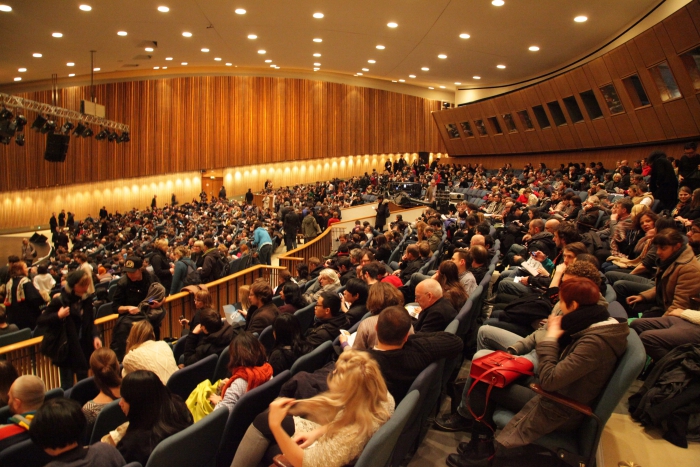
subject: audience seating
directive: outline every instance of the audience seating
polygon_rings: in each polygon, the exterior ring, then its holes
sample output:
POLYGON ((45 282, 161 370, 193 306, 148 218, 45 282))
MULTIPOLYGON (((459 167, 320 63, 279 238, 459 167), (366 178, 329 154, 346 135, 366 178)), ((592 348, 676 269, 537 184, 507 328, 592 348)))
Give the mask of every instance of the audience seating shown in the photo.
POLYGON ((96 315, 95 314, 95 319, 97 319, 113 314, 112 309, 112 303, 110 300, 110 302, 102 304, 98 309, 96 315))
MULTIPOLYGON (((46 392, 44 398, 45 401, 52 399, 52 398, 63 397, 64 393, 63 389, 59 388, 55 388, 46 392)), ((4 423, 5 420, 11 416, 9 406, 5 406, 0 409, 0 425, 4 423)))
POLYGON ((186 401, 190 394, 200 382, 210 378, 214 373, 218 360, 218 355, 210 355, 205 358, 189 366, 180 369, 171 375, 166 385, 170 391, 178 395, 186 401))
POLYGON ((152 452, 145 467, 209 467, 214 463, 218 446, 229 416, 228 410, 216 410, 188 428, 167 438, 159 443, 152 452))
POLYGON ((228 345, 220 354, 217 361, 216 366, 212 375, 211 381, 212 383, 218 380, 226 378, 230 376, 228 365, 230 360, 229 349, 228 345))
POLYGON ((78 402, 81 406, 93 399, 98 395, 100 391, 94 381, 94 377, 89 377, 77 382, 72 388, 70 388, 64 393, 65 397, 72 399, 78 402))
POLYGON ((622 305, 617 301, 609 302, 608 309, 610 316, 617 319, 621 321, 628 321, 628 315, 626 311, 622 305))
POLYGON ((0 451, 0 465, 4 467, 42 467, 53 459, 30 439, 28 439, 0 451))
POLYGON ((258 338, 261 343, 265 349, 268 356, 274 347, 275 343, 275 339, 273 334, 272 325, 270 325, 263 330, 258 338))
POLYGON ((294 375, 302 371, 305 371, 311 373, 323 367, 330 360, 331 356, 335 354, 333 347, 332 341, 326 341, 311 352, 298 358, 292 366, 290 370, 291 374, 294 375))
POLYGON ((105 405, 98 415, 95 421, 90 439, 90 445, 100 441, 102 437, 122 424, 126 422, 126 418, 119 404, 120 398, 105 405))
POLYGON ((312 324, 314 320, 315 314, 314 312, 315 308, 315 302, 309 305, 296 311, 294 314, 299 320, 300 324, 300 328, 302 335, 305 333, 312 324))
POLYGON ((181 363, 179 361, 180 357, 184 354, 185 344, 185 342, 187 335, 184 335, 177 340, 172 347, 174 357, 177 363, 181 363))
MULTIPOLYGON (((532 385, 537 393, 554 401, 576 410, 587 416, 579 428, 569 432, 556 431, 542 437, 534 443, 556 453, 560 460, 573 467, 591 467, 595 465, 595 456, 604 427, 615 408, 642 370, 646 361, 646 353, 640 339, 634 330, 631 329, 627 339, 628 346, 624 355, 620 358, 617 367, 608 383, 599 397, 589 408, 558 395, 541 390, 538 385, 532 385)), ((499 408, 494 415, 494 420, 498 427, 504 427, 515 414, 507 410, 499 408)))
POLYGON ((0 336, 0 347, 2 347, 10 345, 27 340, 32 338, 32 331, 28 328, 23 329, 0 336))
POLYGON ((229 467, 237 449, 246 431, 257 415, 265 411, 271 402, 279 395, 282 385, 292 377, 290 371, 286 370, 264 384, 253 389, 243 395, 230 413, 221 437, 218 451, 216 455, 216 467, 229 467))

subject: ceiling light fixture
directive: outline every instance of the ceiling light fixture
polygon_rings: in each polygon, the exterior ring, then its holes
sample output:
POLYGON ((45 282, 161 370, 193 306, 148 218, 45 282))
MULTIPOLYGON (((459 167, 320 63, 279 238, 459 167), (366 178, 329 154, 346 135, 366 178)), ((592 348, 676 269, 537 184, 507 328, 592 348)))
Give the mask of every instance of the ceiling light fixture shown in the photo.
POLYGON ((363 73, 359 72, 355 74, 358 76, 363 76, 363 73))
POLYGON ((504 69, 507 67, 504 65, 500 64, 496 66, 498 67, 496 68, 500 69, 504 69))
POLYGON ((95 136, 95 140, 101 141, 107 139, 109 132, 107 129, 103 128, 95 136))
POLYGON ((580 23, 586 22, 589 19, 585 16, 581 15, 574 18, 574 21, 580 23))
POLYGON ((446 59, 447 57, 448 56, 444 54, 440 54, 439 53, 438 58, 442 59, 446 59))
POLYGON ((316 67, 320 67, 321 65, 321 63, 317 62, 316 61, 313 65, 316 67))
POLYGON ((316 57, 320 57, 323 55, 319 53, 314 53, 313 56, 316 57))
POLYGON ((429 71, 429 67, 422 67, 421 70, 424 71, 429 71))
POLYGON ((20 81, 23 79, 20 77, 16 77, 15 76, 14 81, 20 81))
POLYGON ((173 57, 166 57, 165 59, 166 61, 170 61, 173 60, 173 57))
POLYGON ((367 63, 374 64, 377 62, 375 60, 371 59, 367 61, 369 62, 367 63))
POLYGON ((170 11, 169 7, 165 6, 160 6, 156 9, 159 11, 165 13, 170 11))
POLYGON ((271 64, 270 67, 274 68, 277 66, 275 64, 271 64))
POLYGON ((541 49, 537 46, 530 46, 528 50, 531 51, 535 52, 540 50, 541 49))
POLYGON ((97 67, 92 70, 96 72, 99 71, 101 70, 99 69, 101 68, 97 67))
POLYGON ((47 119, 45 118, 40 114, 36 117, 30 128, 33 129, 38 132, 47 123, 47 119))
POLYGON ((477 75, 478 76, 473 76, 473 79, 478 80, 482 79, 481 78, 481 77, 477 75))
POLYGON ((66 66, 71 67, 75 66, 75 63, 73 62, 68 62, 66 65, 66 66))
POLYGON ((459 86, 460 85, 463 83, 459 82, 455 82, 454 84, 459 86))
POLYGON ((313 14, 313 17, 317 19, 321 19, 324 18, 324 14, 319 12, 313 14))
POLYGON ((214 60, 217 61, 222 61, 222 58, 218 57, 215 57, 214 60))
POLYGON ((243 15, 246 14, 246 10, 242 8, 239 8, 234 11, 234 12, 239 15, 243 15))
POLYGON ((180 64, 184 66, 188 65, 188 62, 183 62, 180 64))
POLYGON ((88 5, 84 4, 83 4, 79 6, 79 9, 83 11, 91 11, 92 9, 92 7, 88 5))
POLYGON ((185 37, 192 37, 192 33, 190 32, 184 32, 181 34, 185 37))
POLYGON ((35 58, 41 58, 42 56, 42 54, 40 53, 33 53, 32 57, 33 56, 35 58))
POLYGON ((108 140, 109 142, 113 142, 117 141, 119 137, 115 131, 112 132, 108 132, 108 140))
POLYGON ((25 72, 28 70, 25 68, 19 68, 18 71, 21 72, 25 72))
POLYGON ((492 5, 497 6, 503 6, 505 2, 503 1, 505 0, 492 0, 492 5))
POLYGON ((410 76, 409 74, 409 78, 416 78, 416 75, 411 74, 410 76))
POLYGON ((394 22, 391 22, 387 23, 387 25, 389 28, 394 28, 398 27, 398 24, 394 22))
POLYGON ((52 36, 56 38, 60 38, 63 37, 63 34, 59 32, 56 32, 52 33, 52 36))
POLYGON ((60 132, 65 135, 69 134, 70 132, 75 126, 72 122, 68 121, 65 123, 64 123, 60 129, 60 132))
POLYGON ((405 79, 399 79, 398 81, 402 83, 405 82, 405 79))
POLYGON ((164 70, 168 68, 167 66, 163 66, 162 69, 164 70))
POLYGON ((153 67, 154 70, 157 70, 161 68, 158 66, 153 67))
POLYGON ((146 46, 145 51, 149 52, 153 52, 154 50, 155 49, 151 47, 147 47, 146 46))
POLYGON ((0 11, 5 12, 11 12, 12 10, 12 8, 10 6, 6 5, 2 4, 4 5, 0 5, 0 11))
POLYGON ((318 69, 321 69, 316 67, 312 70, 316 71, 320 70, 318 69))
POLYGON ((434 87, 430 86, 429 85, 428 89, 433 90, 434 90, 434 87))
POLYGON ((443 85, 439 86, 441 89, 445 89, 445 86, 441 86, 443 85))
POLYGON ((75 75, 75 73, 72 73, 67 76, 71 77, 74 77, 75 75))
POLYGON ((25 136, 22 132, 21 134, 18 134, 15 139, 15 143, 19 146, 24 146, 25 142, 25 136))
POLYGON ((397 80, 392 80, 392 83, 397 83, 397 80))
POLYGON ((367 68, 362 68, 362 71, 367 72, 370 70, 367 68))
POLYGON ((464 33, 463 33, 458 36, 462 39, 468 39, 470 38, 470 34, 464 33))
POLYGON ((320 38, 315 38, 314 37, 313 42, 321 43, 322 41, 322 39, 320 38))
POLYGON ((232 66, 232 63, 227 63, 229 62, 225 63, 226 66, 232 66))
POLYGON ((203 48, 202 47, 201 52, 208 53, 209 51, 209 49, 207 48, 203 48))
POLYGON ((258 50, 258 54, 264 55, 265 53, 266 55, 266 51, 262 49, 260 50, 258 50))
POLYGON ((253 40, 257 39, 258 36, 254 34, 249 34, 247 37, 248 39, 253 40))
POLYGON ((385 46, 383 45, 378 45, 377 44, 376 49, 380 50, 384 50, 385 48, 385 46))
POLYGON ((265 59, 265 63, 270 63, 273 61, 271 59, 267 59, 266 61, 265 59))
POLYGON ((125 31, 119 31, 116 33, 120 36, 127 36, 128 33, 125 31))

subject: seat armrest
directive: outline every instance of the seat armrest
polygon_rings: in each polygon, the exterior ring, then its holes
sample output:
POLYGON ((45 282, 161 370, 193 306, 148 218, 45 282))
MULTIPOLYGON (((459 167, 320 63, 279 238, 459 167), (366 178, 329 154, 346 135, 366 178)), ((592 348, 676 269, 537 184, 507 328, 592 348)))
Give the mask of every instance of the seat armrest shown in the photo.
POLYGON ((563 396, 557 393, 545 391, 539 385, 535 383, 531 383, 530 388, 537 394, 582 413, 587 416, 594 416, 593 412, 591 408, 585 405, 563 396))
POLYGON ((273 459, 273 464, 269 467, 293 467, 292 463, 288 461, 284 455, 282 454, 278 454, 280 455, 276 455, 273 459))

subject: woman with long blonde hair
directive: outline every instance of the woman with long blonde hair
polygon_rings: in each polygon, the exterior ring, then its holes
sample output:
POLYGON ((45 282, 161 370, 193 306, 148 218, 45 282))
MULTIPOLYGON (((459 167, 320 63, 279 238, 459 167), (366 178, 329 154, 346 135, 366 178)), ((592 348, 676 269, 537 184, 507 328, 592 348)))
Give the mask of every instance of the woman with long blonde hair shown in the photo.
POLYGON ((388 390, 377 363, 366 352, 351 351, 342 353, 337 362, 335 369, 328 377, 328 391, 307 400, 298 400, 280 397, 270 404, 269 411, 261 413, 249 428, 239 446, 231 467, 246 467, 259 464, 273 441, 272 455, 281 451, 294 467, 309 466, 340 467, 350 463, 360 455, 365 445, 378 428, 389 419, 394 409, 394 401, 388 390))

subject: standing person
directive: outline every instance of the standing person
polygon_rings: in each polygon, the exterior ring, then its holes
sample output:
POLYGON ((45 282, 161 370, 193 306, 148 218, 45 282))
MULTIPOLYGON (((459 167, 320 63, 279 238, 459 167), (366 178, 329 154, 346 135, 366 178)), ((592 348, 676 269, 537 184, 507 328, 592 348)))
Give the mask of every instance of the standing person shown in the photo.
POLYGON ((219 251, 215 246, 214 240, 211 238, 206 238, 204 242, 205 251, 202 257, 203 258, 203 262, 200 270, 199 270, 202 283, 205 284, 212 282, 220 278, 222 270, 221 259, 221 255, 219 251))
POLYGON ((177 200, 176 194, 174 193, 172 193, 171 198, 171 206, 177 206, 179 204, 177 200))
POLYGON ((59 340, 62 333, 67 337, 68 349, 65 354, 49 355, 54 365, 58 366, 61 378, 61 387, 65 390, 73 387, 73 376, 76 375, 79 381, 87 377, 88 363, 93 350, 101 348, 103 343, 99 337, 99 331, 94 324, 94 318, 92 301, 88 291, 91 281, 89 276, 83 269, 77 269, 68 275, 65 286, 58 297, 54 298, 37 321, 38 325, 48 327, 42 346, 42 353, 46 350, 49 342, 59 340))
POLYGON ((55 211, 54 213, 53 211, 49 222, 50 227, 50 231, 53 233, 55 233, 57 229, 58 224, 55 211))
POLYGON ((151 209, 154 210, 156 209, 157 205, 157 195, 154 194, 154 197, 152 198, 151 205, 151 209))
POLYGON ((86 254, 82 252, 75 254, 74 258, 78 264, 80 269, 86 272, 89 280, 89 285, 87 293, 91 295, 95 293, 94 285, 92 277, 93 275, 93 271, 92 266, 88 263, 86 254))
POLYGON ((60 228, 64 228, 65 227, 66 215, 65 210, 61 210, 61 211, 58 216, 58 225, 60 228))
POLYGON ((37 255, 36 249, 30 244, 28 238, 22 238, 22 250, 21 259, 26 263, 29 268, 32 264, 37 255))
POLYGON ((301 226, 304 237, 304 242, 307 243, 317 237, 321 233, 321 229, 313 214, 313 209, 309 209, 307 214, 304 218, 301 226))
POLYGON ((173 275, 171 271, 170 262, 167 255, 168 249, 168 239, 157 239, 154 243, 154 252, 150 258, 150 263, 153 269, 153 272, 165 289, 166 295, 170 293, 173 280, 173 275))
POLYGON ((388 201, 385 201, 383 196, 378 196, 378 205, 376 209, 377 213, 376 214, 375 229, 382 232, 386 223, 386 219, 390 216, 388 201))
POLYGON ((649 183, 649 189, 652 193, 655 199, 659 200, 661 205, 660 210, 668 209, 669 210, 673 209, 677 202, 678 182, 674 169, 666 154, 661 151, 653 151, 647 160, 651 168, 651 173, 649 183))
POLYGON ((284 227, 284 239, 287 251, 291 251, 297 247, 296 240, 296 236, 301 228, 301 220, 298 213, 292 208, 285 216, 283 220, 284 222, 283 229, 284 227))
POLYGON ((34 329, 37 323, 37 319, 41 313, 40 307, 46 303, 39 292, 28 277, 28 269, 26 263, 19 261, 11 264, 9 272, 10 278, 6 286, 6 295, 4 304, 7 312, 7 322, 11 324, 16 324, 20 330, 25 328, 34 329))
POLYGON ((245 195, 245 201, 247 205, 252 205, 254 198, 254 196, 251 188, 249 188, 245 195))
POLYGON ((173 255, 175 263, 172 269, 172 279, 170 289, 170 294, 172 295, 181 291, 184 286, 184 281, 190 273, 195 272, 197 268, 195 263, 190 258, 190 250, 185 246, 180 246, 175 249, 173 255))
POLYGON ((227 198, 227 194, 225 186, 222 185, 219 191, 218 196, 220 199, 224 200, 227 198))
POLYGON ((259 261, 263 265, 271 265, 272 247, 272 240, 267 230, 263 227, 262 222, 258 221, 255 223, 255 227, 253 241, 257 248, 259 261))

